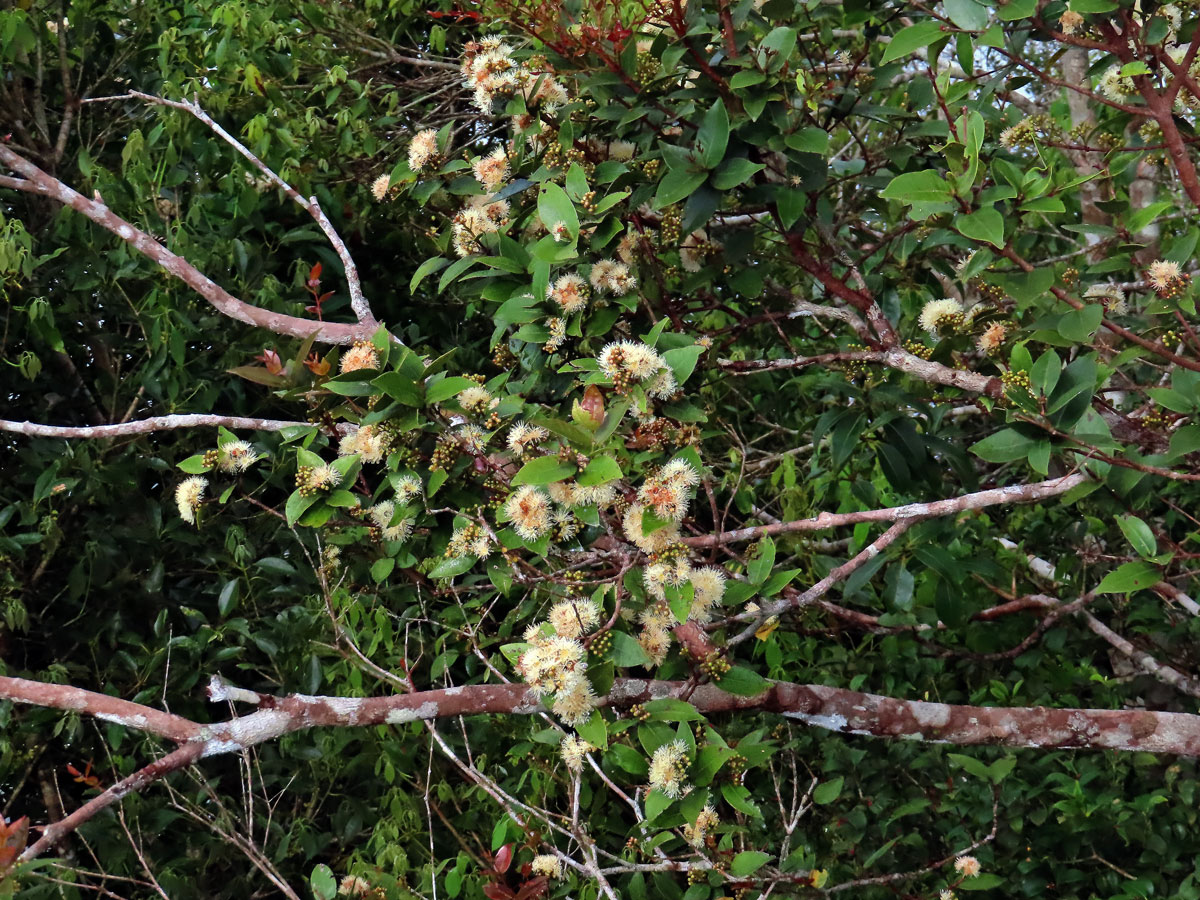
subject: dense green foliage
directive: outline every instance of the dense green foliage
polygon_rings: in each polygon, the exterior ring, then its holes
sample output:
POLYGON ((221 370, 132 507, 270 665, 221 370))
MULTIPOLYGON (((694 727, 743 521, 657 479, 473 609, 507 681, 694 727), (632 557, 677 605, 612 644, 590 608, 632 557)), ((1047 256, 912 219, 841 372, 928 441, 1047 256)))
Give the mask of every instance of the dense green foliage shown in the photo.
MULTIPOLYGON (((0 3, 0 136, 17 152, 147 232, 247 304, 295 316, 352 320, 342 263, 314 221, 196 117, 123 94, 192 99, 304 196, 315 196, 354 255, 380 332, 352 347, 289 339, 231 321, 116 235, 47 199, 0 184, 0 279, 5 419, 82 426, 194 411, 295 421, 283 431, 184 430, 72 442, 5 432, 0 504, 0 674, 89 688, 205 722, 231 713, 203 699, 213 674, 255 691, 356 697, 530 678, 531 633, 564 598, 597 603, 605 637, 588 641, 586 678, 598 695, 620 677, 710 681, 749 697, 773 679, 966 705, 1195 711, 1197 546, 1200 354, 1191 281, 1155 261, 1190 267, 1199 234, 1189 68, 1195 9, 1077 1, 1089 52, 1062 41, 1064 3, 891 3, 489 4, 481 11, 400 3, 76 3, 54 30, 58 5, 0 3), (815 533, 784 530, 751 543, 727 533, 745 527, 936 500, 1081 472, 1091 478, 1060 497, 912 520, 880 554, 859 555, 898 517, 815 533), (704 478, 660 485, 670 498, 636 535, 624 515, 673 459, 704 478), (464 86, 459 63, 492 52, 503 58, 481 96, 464 86), (667 634, 691 618, 719 652, 699 661, 667 634), (189 475, 208 479, 202 501, 178 512, 175 492, 189 475), (713 610, 702 608, 704 566, 728 578, 713 610), (1143 653, 1185 675, 1181 690, 1139 664, 1143 653), (237 438, 262 456, 248 471, 227 460, 237 438), (527 447, 505 443, 520 420, 545 430, 527 447), (803 594, 851 558, 860 560, 813 597, 803 594), (1089 616, 1134 644, 1126 652, 1089 625, 1089 616), (795 607, 765 621, 753 612, 781 599, 795 607), (555 505, 549 519, 508 499, 555 505), (496 182, 477 164, 500 150, 496 182)), ((508 897, 527 882, 555 897, 603 896, 589 871, 539 883, 527 865, 550 847, 586 866, 590 854, 619 898, 804 895, 843 884, 856 896, 935 896, 944 888, 1013 897, 1199 897, 1195 760, 1137 752, 980 748, 842 734, 762 711, 703 714, 680 700, 573 715, 558 693, 545 716, 486 715, 426 723, 299 731, 245 753, 208 758, 104 811, 0 886, 22 897, 87 896, 97 884, 121 896, 219 897, 332 895, 335 878, 358 874, 387 897, 508 897), (693 790, 680 798, 647 787, 652 758, 681 739, 693 790), (569 725, 598 750, 577 778, 559 751, 569 725), (962 881, 951 858, 996 830, 974 853, 984 874, 962 881), (709 802, 720 820, 694 848, 683 836, 709 802), (494 790, 536 810, 522 829, 494 790), (489 870, 505 844, 517 860, 503 876, 489 870), (473 782, 450 752, 491 781, 473 782)), ((109 721, 0 701, 0 810, 44 824, 161 755, 164 742, 109 721)))

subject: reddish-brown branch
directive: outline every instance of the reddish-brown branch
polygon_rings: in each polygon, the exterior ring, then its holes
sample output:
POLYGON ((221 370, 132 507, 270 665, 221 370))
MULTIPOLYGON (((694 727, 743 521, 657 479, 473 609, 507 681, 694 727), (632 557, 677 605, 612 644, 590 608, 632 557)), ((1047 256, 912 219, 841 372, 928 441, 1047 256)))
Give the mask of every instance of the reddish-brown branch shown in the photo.
MULTIPOLYGON (((1150 711, 1030 708, 994 708, 911 701, 818 685, 774 683, 753 698, 726 693, 718 685, 620 678, 600 704, 620 709, 666 697, 684 697, 705 714, 750 710, 776 713, 844 733, 941 741, 962 745, 989 744, 1030 747, 1064 747, 1145 751, 1200 757, 1200 719, 1198 715, 1150 711)), ((532 714, 546 711, 534 694, 523 684, 476 685, 372 698, 346 698, 294 695, 278 698, 256 695, 260 700, 256 712, 215 725, 162 723, 163 713, 135 704, 120 705, 120 724, 179 738, 181 728, 195 737, 173 752, 118 783, 58 823, 47 827, 39 840, 25 851, 23 859, 33 858, 108 805, 174 771, 207 756, 241 752, 256 745, 306 728, 371 726, 476 714, 532 714)), ((115 699, 76 688, 4 679, 12 699, 104 717, 115 699)))

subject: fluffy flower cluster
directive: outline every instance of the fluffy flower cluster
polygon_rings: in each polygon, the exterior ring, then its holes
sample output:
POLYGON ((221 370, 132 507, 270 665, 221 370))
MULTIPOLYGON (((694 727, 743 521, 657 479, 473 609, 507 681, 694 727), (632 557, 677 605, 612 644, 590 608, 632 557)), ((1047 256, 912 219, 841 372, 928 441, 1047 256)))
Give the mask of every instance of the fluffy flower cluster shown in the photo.
POLYGON ((498 37, 492 36, 466 45, 462 67, 465 86, 473 92, 473 102, 480 111, 491 115, 497 102, 519 93, 530 107, 538 107, 544 112, 552 114, 569 101, 569 97, 565 88, 547 73, 536 72, 512 57, 513 48, 498 37))
POLYGON ((690 823, 685 823, 683 831, 685 839, 696 848, 703 845, 708 832, 719 824, 719 818, 711 804, 706 804, 698 814, 696 820, 690 823))
POLYGON ((677 392, 678 386, 673 373, 664 360, 654 349, 643 343, 635 341, 621 341, 608 344, 602 349, 598 359, 599 365, 606 375, 616 383, 627 381, 642 383, 648 395, 658 399, 668 399, 677 392))
POLYGON ((963 305, 956 300, 950 298, 928 301, 922 309, 919 319, 920 327, 933 335, 960 321, 963 314, 963 305))
POLYGON ((419 132, 415 135, 409 146, 408 155, 409 168, 414 172, 421 172, 428 166, 437 161, 439 154, 437 132, 433 129, 427 129, 419 132))
POLYGON ((532 874, 551 878, 560 879, 563 877, 563 869, 561 861, 556 857, 550 854, 542 854, 534 857, 530 865, 532 874))
POLYGON ((589 281, 598 294, 611 294, 615 296, 624 296, 637 288, 637 279, 631 272, 627 264, 611 259, 604 259, 594 264, 589 275, 589 281))
POLYGON ((384 173, 373 181, 371 187, 371 193, 376 201, 382 201, 386 197, 390 187, 390 176, 384 173))
POLYGON ((421 481, 416 476, 411 475, 393 476, 393 486, 397 502, 404 504, 413 498, 421 495, 423 490, 421 481))
POLYGON ((447 546, 446 557, 462 557, 473 556, 483 560, 491 554, 493 545, 490 536, 477 525, 471 524, 455 530, 447 546))
POLYGON ((208 480, 200 476, 191 476, 178 485, 175 492, 175 501, 181 518, 189 524, 196 524, 196 512, 201 504, 208 485, 208 480))
POLYGON ((358 341, 341 356, 339 363, 340 371, 344 373, 361 370, 374 370, 379 368, 380 362, 378 354, 369 341, 358 341))
POLYGON ((981 865, 976 857, 968 855, 963 855, 955 859, 954 866, 956 871, 966 877, 973 877, 979 874, 981 870, 981 865))
POLYGON ((1136 93, 1137 89, 1132 77, 1127 75, 1121 76, 1121 65, 1113 65, 1107 69, 1098 82, 1097 87, 1099 91, 1112 101, 1120 102, 1136 93))
POLYGON ((699 475, 689 462, 681 458, 677 458, 670 461, 647 479, 638 492, 638 500, 645 506, 651 508, 659 518, 680 521, 686 513, 691 491, 700 481, 699 475))
POLYGON ((558 636, 569 638, 578 638, 596 628, 599 623, 600 612, 596 604, 589 600, 567 599, 554 605, 548 615, 548 620, 558 636))
POLYGON ((358 876, 352 875, 347 875, 341 880, 338 892, 338 896, 359 897, 366 897, 372 890, 370 883, 358 876))
POLYGON ((1007 326, 1001 322, 992 322, 979 337, 976 343, 979 350, 985 353, 993 353, 1001 347, 1007 335, 1007 326))
POLYGON ((711 620, 713 609, 720 605, 724 596, 726 581, 726 576, 723 570, 715 567, 706 567, 692 570, 690 577, 694 590, 694 596, 688 618, 704 624, 711 620))
POLYGON ((563 760, 569 770, 576 773, 581 772, 583 763, 587 753, 594 749, 591 744, 573 735, 569 735, 562 740, 560 749, 563 760))
POLYGON ((588 298, 588 287, 583 278, 575 274, 569 274, 559 277, 547 290, 547 297, 556 304, 563 313, 568 315, 582 310, 586 307, 588 298))
POLYGON ((1182 288, 1186 281, 1186 277, 1182 272, 1179 265, 1172 261, 1160 259, 1150 264, 1146 272, 1146 278, 1153 289, 1161 295, 1170 294, 1182 288))
POLYGON ((503 182, 508 172, 508 160, 507 155, 503 147, 497 147, 492 153, 477 160, 472 167, 474 176, 488 193, 495 192, 503 182))
POLYGON ((547 488, 553 501, 565 507, 575 507, 593 505, 600 507, 606 507, 612 504, 616 498, 616 487, 611 483, 589 486, 580 485, 572 481, 564 481, 550 484, 547 488))
POLYGON ((476 196, 471 199, 464 208, 457 213, 452 222, 452 241, 455 252, 462 257, 484 251, 480 241, 483 235, 496 232, 507 222, 510 208, 506 200, 493 200, 490 196, 476 196))
POLYGON ((224 472, 233 474, 246 471, 262 457, 253 447, 250 443, 238 440, 225 443, 219 447, 217 458, 217 468, 224 472))
POLYGON ((1113 315, 1125 315, 1128 311, 1128 305, 1126 295, 1123 289, 1115 285, 1105 284, 1091 285, 1083 294, 1085 299, 1101 300, 1109 313, 1113 315))
POLYGON ((549 432, 544 428, 523 422, 516 422, 509 429, 507 441, 507 446, 510 451, 523 455, 533 449, 538 444, 549 437, 549 432))
POLYGON ((376 504, 368 510, 368 515, 372 523, 380 529, 380 533, 384 540, 392 542, 404 542, 411 536, 414 524, 414 520, 410 517, 396 518, 399 507, 393 500, 386 500, 376 504))
POLYGON ((686 782, 688 763, 686 746, 682 740, 676 740, 661 746, 654 752, 649 767, 649 783, 651 788, 659 790, 668 797, 674 799, 681 797, 691 789, 686 782))
POLYGON ((519 488, 509 497, 504 506, 504 511, 516 532, 523 540, 533 541, 548 533, 553 523, 550 498, 541 490, 531 485, 526 485, 519 488))
POLYGON ((705 230, 701 229, 691 233, 682 244, 679 251, 681 265, 685 271, 693 273, 700 271, 707 259, 720 253, 722 245, 718 242, 709 238, 705 230))
POLYGON ((524 635, 531 645, 522 655, 517 665, 518 672, 534 693, 540 696, 555 694, 551 710, 568 726, 577 728, 589 719, 596 704, 596 696, 587 675, 586 651, 578 640, 557 635, 546 637, 540 626, 534 625, 524 635))
POLYGON ((499 405, 499 400, 492 397, 489 391, 481 386, 476 385, 465 389, 457 395, 457 399, 462 409, 469 413, 478 414, 492 410, 499 405))
POLYGON ((343 436, 339 442, 339 455, 346 456, 357 454, 364 463, 380 463, 386 455, 391 442, 391 436, 377 425, 362 425, 355 430, 343 436))
POLYGON ((680 535, 678 523, 670 523, 647 534, 643 534, 643 517, 647 507, 640 503, 632 503, 626 512, 622 522, 623 530, 627 538, 646 554, 657 553, 679 540, 680 535))

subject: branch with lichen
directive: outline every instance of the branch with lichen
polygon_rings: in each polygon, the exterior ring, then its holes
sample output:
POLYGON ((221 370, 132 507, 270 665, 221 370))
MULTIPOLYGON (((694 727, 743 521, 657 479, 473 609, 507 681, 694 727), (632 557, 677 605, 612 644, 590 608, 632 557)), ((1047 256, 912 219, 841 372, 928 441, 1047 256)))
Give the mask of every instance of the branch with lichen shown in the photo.
POLYGON ((4 178, 0 186, 52 199, 70 207, 117 236, 197 292, 219 312, 238 321, 277 333, 300 338, 313 337, 322 343, 345 344, 370 338, 377 326, 373 323, 343 324, 306 319, 255 307, 235 297, 201 272, 184 258, 172 252, 147 233, 137 228, 111 210, 102 202, 87 198, 0 142, 0 163, 17 173, 22 178, 4 178))
POLYGON ((176 414, 120 423, 92 426, 62 426, 0 419, 0 431, 35 437, 74 439, 94 439, 119 437, 185 428, 202 427, 218 427, 262 431, 279 431, 291 427, 311 427, 310 423, 294 421, 210 414, 176 414))

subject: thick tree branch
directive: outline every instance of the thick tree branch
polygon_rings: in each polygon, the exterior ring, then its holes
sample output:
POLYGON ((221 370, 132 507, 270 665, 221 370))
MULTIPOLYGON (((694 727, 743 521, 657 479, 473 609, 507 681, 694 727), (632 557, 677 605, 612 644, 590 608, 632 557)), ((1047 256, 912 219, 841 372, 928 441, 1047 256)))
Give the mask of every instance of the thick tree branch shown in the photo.
POLYGON ((264 431, 279 431, 289 427, 308 427, 309 423, 304 422, 209 414, 177 414, 115 424, 73 427, 14 421, 0 419, 0 430, 35 437, 64 438, 109 438, 183 428, 223 426, 230 429, 240 429, 264 431))
POLYGON ((313 336, 322 343, 343 344, 370 337, 376 329, 375 325, 322 322, 259 309, 234 297, 198 270, 186 260, 170 251, 151 236, 135 227, 117 215, 104 204, 87 198, 0 143, 0 162, 23 177, 23 182, 4 186, 51 198, 76 210, 97 224, 121 238, 193 289, 221 313, 238 321, 277 333, 302 338, 313 336))
POLYGON ((750 527, 709 535, 687 538, 682 542, 693 547, 707 547, 755 539, 763 536, 819 530, 872 521, 894 521, 945 515, 1002 504, 1031 502, 1063 494, 1087 481, 1087 477, 1082 472, 1045 481, 985 490, 955 498, 888 508, 836 514, 824 512, 815 517, 772 525, 750 527))
POLYGON ((923 381, 950 386, 996 398, 1003 395, 1003 386, 999 378, 951 368, 922 358, 898 348, 882 351, 853 351, 771 360, 718 360, 718 366, 734 375, 747 375, 761 372, 796 368, 840 362, 865 362, 879 364, 895 369, 923 381))
MULTIPOLYGON (((717 685, 619 678, 600 705, 622 708, 665 697, 685 698, 704 714, 751 710, 777 713, 838 732, 885 737, 903 737, 965 745, 990 744, 1024 747, 1062 747, 1144 751, 1200 757, 1200 715, 1139 710, 1114 710, 978 707, 904 700, 819 685, 775 683, 753 698, 726 693, 717 685)), ((523 684, 476 685, 373 698, 347 698, 292 695, 279 698, 259 696, 258 709, 251 714, 207 727, 146 707, 72 687, 0 677, 0 695, 6 699, 94 715, 136 729, 186 741, 177 750, 123 780, 58 823, 47 827, 39 840, 24 852, 22 859, 32 859, 107 806, 162 777, 204 757, 242 751, 284 735, 313 727, 351 727, 396 724, 475 714, 532 714, 546 711, 534 694, 523 684)))

